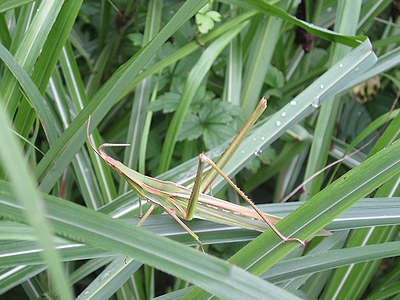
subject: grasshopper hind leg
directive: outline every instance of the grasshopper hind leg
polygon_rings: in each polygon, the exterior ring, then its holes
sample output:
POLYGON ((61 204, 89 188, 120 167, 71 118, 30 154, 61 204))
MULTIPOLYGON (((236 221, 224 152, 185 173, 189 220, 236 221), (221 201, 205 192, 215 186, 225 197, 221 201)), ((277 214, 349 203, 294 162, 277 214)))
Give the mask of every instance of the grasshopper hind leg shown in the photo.
POLYGON ((217 172, 219 174, 227 181, 244 200, 253 208, 256 212, 268 225, 283 242, 299 242, 303 247, 307 244, 305 242, 297 238, 288 237, 282 234, 274 225, 259 209, 247 195, 225 174, 213 160, 212 160, 203 153, 199 155, 199 160, 204 163, 205 162, 212 166, 217 172))

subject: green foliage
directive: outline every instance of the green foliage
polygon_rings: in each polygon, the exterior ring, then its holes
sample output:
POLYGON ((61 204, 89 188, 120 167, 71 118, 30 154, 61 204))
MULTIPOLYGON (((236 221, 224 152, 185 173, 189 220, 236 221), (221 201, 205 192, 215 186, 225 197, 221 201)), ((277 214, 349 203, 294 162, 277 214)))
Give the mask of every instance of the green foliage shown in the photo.
POLYGON ((238 115, 240 111, 234 108, 230 103, 214 100, 211 102, 205 102, 195 108, 192 112, 187 114, 183 122, 181 130, 178 136, 178 140, 181 141, 186 139, 191 140, 196 139, 203 135, 203 137, 206 149, 211 149, 217 147, 230 138, 234 136, 236 132, 231 125, 234 118, 233 117, 238 115))
MULTIPOLYGON (((5 299, 70 298, 89 299, 137 299, 160 298, 209 299, 211 294, 227 299, 285 299, 301 297, 312 299, 389 299, 399 294, 399 262, 398 227, 400 223, 399 188, 399 104, 389 113, 400 88, 397 66, 400 60, 398 22, 391 10, 391 1, 304 1, 305 7, 298 11, 298 1, 223 0, 210 2, 205 0, 171 1, 48 1, 4 0, 0 5, 0 86, 0 296, 5 299), (103 163, 85 144, 87 118, 92 115, 91 133, 94 143, 128 143, 133 146, 107 149, 107 153, 135 170, 183 185, 191 184, 197 167, 197 155, 203 151, 216 160, 263 96, 268 98, 268 109, 233 158, 224 169, 263 211, 285 217, 277 226, 283 233, 310 241, 304 249, 293 243, 284 244, 269 230, 262 234, 196 219, 186 223, 200 238, 209 254, 189 248, 197 243, 167 214, 154 214, 138 229, 139 200, 120 175, 103 163), (292 197, 292 203, 276 204, 299 184, 326 165, 370 141, 379 132, 380 136, 360 152, 307 183, 302 194, 292 197), (333 231, 333 236, 312 238, 321 228, 333 231), (368 36, 378 57, 376 65, 368 42, 361 44, 368 36), (339 65, 343 57, 347 64, 339 65)), ((214 196, 234 202, 241 200, 218 178, 211 189, 214 196)))
POLYGON ((207 33, 214 28, 214 22, 220 22, 221 20, 221 15, 216 11, 214 11, 210 10, 210 6, 211 5, 207 4, 196 14, 195 19, 197 26, 198 29, 200 33, 205 34, 207 33))

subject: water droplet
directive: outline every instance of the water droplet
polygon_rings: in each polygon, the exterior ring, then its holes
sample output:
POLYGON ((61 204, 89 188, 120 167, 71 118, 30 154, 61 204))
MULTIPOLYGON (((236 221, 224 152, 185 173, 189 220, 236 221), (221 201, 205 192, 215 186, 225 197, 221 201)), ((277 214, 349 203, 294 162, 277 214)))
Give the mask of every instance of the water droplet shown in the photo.
POLYGON ((339 66, 341 69, 343 67, 343 63, 340 63, 339 66))
POLYGON ((265 139, 264 135, 262 138, 261 136, 261 140, 264 141, 265 139))
POLYGON ((258 139, 254 138, 253 137, 253 141, 256 141, 258 139))
POLYGON ((328 12, 332 11, 332 7, 328 7, 327 9, 327 13, 328 12))
POLYGON ((319 97, 318 97, 312 102, 312 106, 316 108, 319 106, 319 97))
POLYGON ((297 101, 295 100, 293 100, 289 103, 293 106, 297 105, 297 101))
POLYGON ((355 69, 356 72, 359 71, 359 67, 357 66, 355 69))
POLYGON ((286 115, 286 112, 282 112, 281 115, 283 117, 287 116, 286 115))
POLYGON ((262 152, 261 148, 260 150, 259 148, 258 150, 254 152, 255 157, 256 156, 259 156, 262 152))
POLYGON ((323 89, 324 87, 323 83, 322 85, 321 83, 320 88, 323 89))
POLYGON ((84 295, 87 295, 91 293, 89 292, 91 291, 87 290, 84 292, 84 295))
POLYGON ((281 125, 281 121, 279 120, 278 120, 275 122, 276 126, 280 126, 281 125))
POLYGON ((242 150, 241 153, 244 154, 245 152, 246 151, 242 150))
POLYGON ((104 280, 108 280, 106 279, 110 276, 110 272, 108 271, 103 274, 102 275, 100 279, 101 281, 104 280))
POLYGON ((362 114, 362 112, 358 111, 357 114, 359 116, 363 115, 362 114))

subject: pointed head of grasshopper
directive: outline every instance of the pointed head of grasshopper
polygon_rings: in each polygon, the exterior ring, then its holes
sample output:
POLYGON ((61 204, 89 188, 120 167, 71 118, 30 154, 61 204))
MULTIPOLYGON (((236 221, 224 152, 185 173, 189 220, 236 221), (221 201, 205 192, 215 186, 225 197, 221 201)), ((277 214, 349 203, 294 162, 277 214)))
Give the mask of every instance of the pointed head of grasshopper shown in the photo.
POLYGON ((90 122, 91 116, 89 116, 88 121, 86 133, 87 135, 87 139, 90 145, 90 146, 96 154, 100 156, 107 164, 118 172, 123 173, 121 169, 115 163, 119 161, 117 160, 116 160, 110 156, 107 155, 103 148, 105 147, 124 146, 130 146, 130 144, 120 144, 106 143, 102 144, 96 149, 90 138, 90 133, 89 135, 90 129, 90 122))

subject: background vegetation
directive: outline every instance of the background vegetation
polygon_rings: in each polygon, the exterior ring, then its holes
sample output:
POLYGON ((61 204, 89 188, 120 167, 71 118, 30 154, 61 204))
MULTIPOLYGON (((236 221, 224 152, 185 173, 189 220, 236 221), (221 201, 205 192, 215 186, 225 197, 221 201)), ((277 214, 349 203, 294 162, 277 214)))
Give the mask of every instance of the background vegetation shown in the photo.
MULTIPOLYGON (((398 229, 400 222, 399 189, 399 105, 392 106, 399 89, 397 66, 400 59, 397 1, 258 1, 225 0, 212 2, 209 8, 198 12, 209 2, 202 0, 174 1, 6 0, 0 3, 1 74, 0 107, 0 291, 2 299, 72 298, 87 299, 209 299, 210 293, 226 299, 301 298, 312 299, 381 299, 398 297, 400 275, 398 229), (141 228, 136 227, 139 201, 123 179, 97 157, 87 146, 85 133, 88 116, 92 115, 92 134, 95 142, 131 143, 132 147, 108 149, 110 154, 138 172, 186 185, 193 180, 198 154, 207 150, 212 158, 218 156, 228 141, 243 124, 263 95, 269 99, 267 111, 257 126, 262 131, 263 146, 252 146, 251 140, 261 138, 256 131, 245 144, 250 154, 245 160, 240 153, 233 158, 227 171, 239 185, 263 210, 286 218, 277 225, 283 231, 311 241, 304 249, 293 243, 284 244, 271 232, 259 233, 198 220, 187 223, 206 245, 206 254, 188 246, 197 243, 165 213, 152 215, 141 228), (366 38, 370 39, 379 61, 367 70, 354 62, 348 77, 337 70, 338 62, 366 38), (314 105, 309 117, 299 120, 294 118, 295 110, 290 114, 290 130, 274 131, 281 124, 273 120, 298 94, 314 105), (278 203, 299 184, 329 163, 371 140, 379 132, 379 138, 343 163, 309 182, 285 204, 278 203), (334 95, 321 106, 314 91, 328 86, 334 95), (334 231, 333 236, 310 239, 321 227, 334 231), (314 84, 318 78, 324 78, 325 82, 314 84)), ((230 188, 218 183, 213 189, 214 196, 234 202, 241 201, 230 188)))

